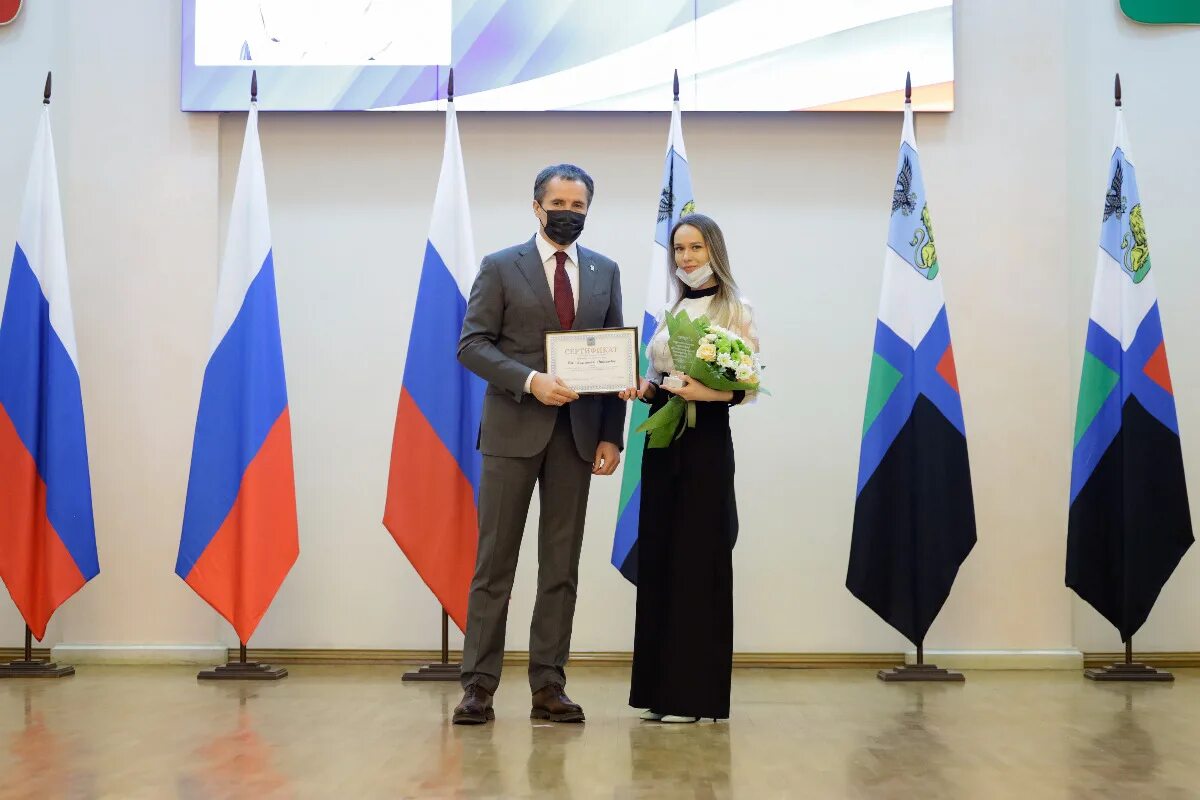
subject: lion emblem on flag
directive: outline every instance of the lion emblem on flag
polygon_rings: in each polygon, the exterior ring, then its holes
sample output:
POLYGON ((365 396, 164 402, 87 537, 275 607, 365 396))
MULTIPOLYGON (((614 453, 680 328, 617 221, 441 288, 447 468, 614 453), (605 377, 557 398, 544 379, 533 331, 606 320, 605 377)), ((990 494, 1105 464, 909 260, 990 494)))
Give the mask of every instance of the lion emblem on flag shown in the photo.
POLYGON ((1123 235, 1121 247, 1124 254, 1123 261, 1124 268, 1135 284, 1140 283, 1150 271, 1151 263, 1148 241, 1141 204, 1137 203, 1129 212, 1129 231, 1123 235))
POLYGON ((914 265, 918 271, 929 280, 933 280, 936 276, 939 268, 930 215, 927 205, 923 205, 920 216, 921 224, 915 231, 909 245, 914 248, 914 265))

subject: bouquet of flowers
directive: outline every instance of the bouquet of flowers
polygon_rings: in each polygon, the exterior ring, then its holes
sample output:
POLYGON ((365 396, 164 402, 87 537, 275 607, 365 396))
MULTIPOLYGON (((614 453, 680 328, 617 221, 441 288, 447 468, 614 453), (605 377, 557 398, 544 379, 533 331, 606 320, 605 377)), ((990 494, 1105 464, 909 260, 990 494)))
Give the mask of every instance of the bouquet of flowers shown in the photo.
MULTIPOLYGON (((741 390, 767 392, 760 386, 760 375, 765 367, 747 342, 734 332, 713 324, 704 315, 692 321, 684 310, 676 314, 667 313, 665 320, 669 335, 669 346, 676 369, 712 389, 723 391, 741 390)), ((695 426, 695 405, 674 395, 664 407, 648 418, 636 431, 649 433, 649 448, 664 448, 681 436, 687 428, 695 426)))

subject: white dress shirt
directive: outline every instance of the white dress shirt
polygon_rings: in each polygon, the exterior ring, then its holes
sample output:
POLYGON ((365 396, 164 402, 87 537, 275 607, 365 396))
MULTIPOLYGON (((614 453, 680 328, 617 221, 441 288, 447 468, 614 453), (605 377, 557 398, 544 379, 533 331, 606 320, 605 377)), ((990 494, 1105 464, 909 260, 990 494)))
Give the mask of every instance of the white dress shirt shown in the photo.
MULTIPOLYGON (((540 256, 552 297, 554 297, 555 275, 557 268, 557 261, 555 254, 558 250, 557 246, 548 242, 540 231, 534 237, 538 252, 540 256)), ((579 300, 579 276, 578 253, 577 245, 573 242, 568 247, 564 248, 567 258, 564 265, 571 287, 574 309, 578 312, 579 300)), ((534 370, 530 372, 525 383, 524 391, 530 394, 532 381, 538 371, 534 370)))

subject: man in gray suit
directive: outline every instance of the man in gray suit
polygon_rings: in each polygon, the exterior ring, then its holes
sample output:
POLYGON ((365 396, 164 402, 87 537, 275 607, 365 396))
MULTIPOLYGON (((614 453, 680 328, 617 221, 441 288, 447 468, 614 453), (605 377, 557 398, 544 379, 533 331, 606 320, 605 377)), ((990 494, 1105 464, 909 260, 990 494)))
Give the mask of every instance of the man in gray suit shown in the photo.
POLYGON ((592 475, 612 475, 619 463, 625 413, 624 403, 615 395, 581 397, 559 378, 546 374, 544 334, 552 330, 622 327, 622 296, 618 266, 603 255, 576 245, 593 195, 593 180, 577 166, 562 164, 543 169, 534 182, 533 210, 541 228, 530 241, 484 257, 472 289, 458 347, 459 362, 487 381, 478 445, 482 455, 477 563, 470 589, 462 670, 463 699, 452 715, 455 724, 480 724, 494 718, 492 699, 500 680, 509 599, 533 488, 538 483, 541 508, 538 549, 538 586, 530 631, 529 678, 532 695, 531 718, 582 723, 584 711, 564 694, 565 666, 569 651, 587 498, 592 475))

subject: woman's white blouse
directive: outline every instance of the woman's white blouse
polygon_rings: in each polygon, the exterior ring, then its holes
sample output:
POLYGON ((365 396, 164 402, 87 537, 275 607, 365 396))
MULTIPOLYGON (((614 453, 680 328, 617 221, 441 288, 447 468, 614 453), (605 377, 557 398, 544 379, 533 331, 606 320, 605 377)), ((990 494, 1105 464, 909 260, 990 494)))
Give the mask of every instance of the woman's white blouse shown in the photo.
MULTIPOLYGON (((646 377, 653 382, 660 383, 664 375, 672 372, 675 368, 668 344, 669 334, 663 323, 667 310, 674 314, 682 310, 686 311, 691 319, 706 314, 711 303, 712 295, 694 298, 682 298, 669 308, 660 312, 656 320, 657 330, 647 349, 650 364, 646 377)), ((744 311, 742 328, 736 331, 745 339, 757 353, 759 348, 758 333, 750 303, 743 297, 742 302, 744 311)), ((756 393, 747 392, 745 403, 752 401, 756 393)))

